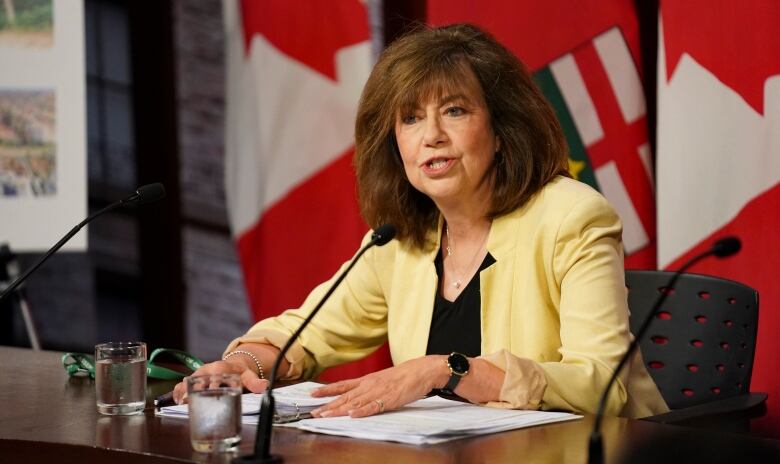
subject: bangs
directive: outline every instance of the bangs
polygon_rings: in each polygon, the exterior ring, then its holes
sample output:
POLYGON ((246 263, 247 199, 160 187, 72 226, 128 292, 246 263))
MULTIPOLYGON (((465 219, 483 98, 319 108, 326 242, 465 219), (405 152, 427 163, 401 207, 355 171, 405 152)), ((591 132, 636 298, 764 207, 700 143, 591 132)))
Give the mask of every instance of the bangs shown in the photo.
POLYGON ((476 95, 482 97, 483 92, 475 75, 464 57, 448 56, 422 67, 407 81, 409 85, 404 85, 404 90, 396 92, 397 96, 393 105, 396 117, 410 113, 418 109, 422 103, 433 101, 441 101, 448 96, 459 94, 475 94, 471 91, 476 90, 476 95))

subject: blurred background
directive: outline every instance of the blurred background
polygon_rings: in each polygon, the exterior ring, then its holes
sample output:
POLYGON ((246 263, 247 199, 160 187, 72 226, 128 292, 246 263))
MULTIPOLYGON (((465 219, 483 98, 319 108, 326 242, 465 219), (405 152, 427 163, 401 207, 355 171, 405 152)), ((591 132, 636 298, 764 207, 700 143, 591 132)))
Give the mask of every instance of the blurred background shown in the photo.
MULTIPOLYGON (((95 212, 149 182, 163 182, 167 191, 167 199, 139 210, 121 209, 110 213, 89 225, 87 252, 60 252, 35 273, 27 282, 27 294, 43 349, 90 352, 97 341, 141 339, 153 347, 184 348, 207 360, 219 357, 228 342, 245 331, 253 323, 235 247, 229 228, 224 187, 225 113, 225 41, 222 0, 170 0, 156 1, 84 0, 84 15, 88 192, 88 212, 95 212)), ((372 37, 380 46, 414 21, 424 21, 424 2, 368 2, 375 18, 372 37)), ((0 344, 30 346, 20 313, 7 304, 0 311, 0 344)), ((38 253, 20 253, 18 266, 24 271, 40 257, 38 253)), ((24 0, 16 0, 17 10, 24 9, 24 0)), ((43 228, 47 218, 39 218, 43 228)), ((66 228, 54 235, 65 235, 66 228)))

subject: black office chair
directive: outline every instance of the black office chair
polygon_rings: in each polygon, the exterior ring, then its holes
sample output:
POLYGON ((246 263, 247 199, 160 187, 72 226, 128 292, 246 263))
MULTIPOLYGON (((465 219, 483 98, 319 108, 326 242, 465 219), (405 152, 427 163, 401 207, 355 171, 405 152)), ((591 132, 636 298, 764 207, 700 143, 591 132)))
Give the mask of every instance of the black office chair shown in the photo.
POLYGON ((661 307, 640 346, 644 362, 671 411, 645 419, 658 422, 713 427, 738 431, 748 431, 749 419, 765 414, 766 393, 750 393, 750 383, 756 343, 758 319, 758 294, 756 290, 734 281, 708 276, 692 274, 682 274, 673 290, 664 288, 674 273, 665 271, 627 270, 626 275, 631 330, 635 333, 661 293, 669 292, 666 301, 661 307))

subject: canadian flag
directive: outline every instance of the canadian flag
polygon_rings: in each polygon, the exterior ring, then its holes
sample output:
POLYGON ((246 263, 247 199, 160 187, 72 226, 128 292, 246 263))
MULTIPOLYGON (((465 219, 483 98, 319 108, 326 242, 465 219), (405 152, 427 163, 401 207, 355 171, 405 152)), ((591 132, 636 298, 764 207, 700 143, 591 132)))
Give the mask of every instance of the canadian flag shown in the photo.
MULTIPOLYGON (((356 0, 329 2, 314 0, 225 0, 224 5, 227 55, 226 188, 230 225, 237 243, 248 296, 255 318, 259 320, 298 306, 313 287, 331 277, 341 264, 354 254, 368 228, 359 215, 352 164, 354 122, 359 97, 372 65, 368 12, 363 2, 356 0)), ((366 363, 329 373, 328 379, 359 375, 389 365, 389 356, 386 349, 366 363)))
POLYGON ((720 276, 741 282, 758 290, 760 297, 758 341, 751 390, 769 392, 768 415, 757 424, 763 433, 776 435, 780 422, 780 345, 775 330, 780 328, 780 288, 776 281, 780 265, 780 242, 777 238, 780 227, 780 35, 777 28, 780 23, 780 2, 772 0, 687 0, 661 2, 658 73, 658 134, 657 157, 658 251, 659 266, 673 269, 721 236, 736 235, 743 240, 743 249, 737 256, 721 261, 712 258, 697 265, 690 271, 720 276))
POLYGON ((603 193, 616 208, 624 224, 623 238, 626 254, 626 266, 632 268, 654 268, 656 264, 656 223, 653 178, 653 163, 648 140, 646 107, 642 86, 638 26, 633 0, 580 0, 574 8, 570 0, 498 0, 480 3, 463 0, 428 0, 428 20, 435 25, 470 21, 489 31, 528 65, 541 89, 554 108, 564 129, 570 150, 569 168, 572 175, 603 193))

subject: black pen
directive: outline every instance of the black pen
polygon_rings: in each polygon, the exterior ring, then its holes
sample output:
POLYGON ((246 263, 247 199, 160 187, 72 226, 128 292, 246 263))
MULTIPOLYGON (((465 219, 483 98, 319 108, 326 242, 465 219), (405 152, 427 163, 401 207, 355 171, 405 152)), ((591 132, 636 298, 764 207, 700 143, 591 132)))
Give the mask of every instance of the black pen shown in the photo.
POLYGON ((154 406, 157 408, 161 408, 167 406, 172 406, 176 404, 173 398, 173 391, 169 392, 159 396, 154 399, 154 406))

